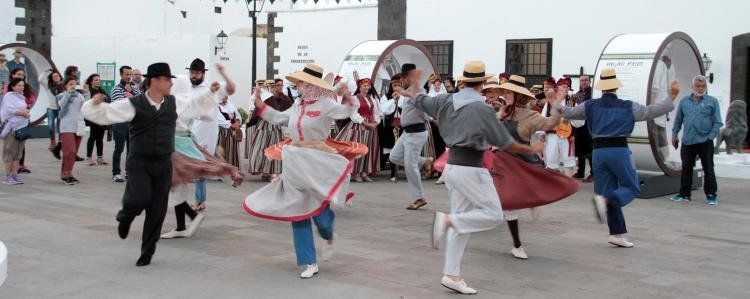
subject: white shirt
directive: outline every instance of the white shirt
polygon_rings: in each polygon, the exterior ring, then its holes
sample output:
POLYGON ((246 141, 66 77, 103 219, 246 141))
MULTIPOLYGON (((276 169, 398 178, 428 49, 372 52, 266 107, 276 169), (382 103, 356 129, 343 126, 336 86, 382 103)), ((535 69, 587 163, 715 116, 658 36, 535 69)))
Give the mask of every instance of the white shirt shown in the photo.
MULTIPOLYGON (((196 118, 210 116, 211 107, 215 107, 214 93, 209 90, 205 92, 192 97, 185 95, 174 95, 175 99, 176 111, 178 115, 176 122, 176 131, 181 132, 188 131, 190 127, 190 123, 196 118)), ((122 123, 131 121, 135 116, 136 111, 130 100, 116 101, 109 103, 101 103, 95 106, 92 100, 88 100, 83 105, 81 109, 85 118, 99 125, 107 125, 117 123, 122 123)), ((157 102, 150 97, 147 91, 145 95, 150 104, 158 110, 161 108, 163 101, 157 102)))
POLYGON ((227 102, 223 104, 219 104, 218 109, 220 113, 221 118, 218 118, 218 126, 225 128, 229 128, 231 125, 231 121, 240 117, 240 116, 235 105, 231 102, 227 102), (226 120, 226 119, 222 113, 228 114, 231 120, 226 120))
MULTIPOLYGON (((219 118, 223 119, 217 108, 221 98, 228 95, 225 83, 221 83, 221 87, 219 89, 214 95, 214 103, 213 107, 207 108, 209 110, 207 114, 208 116, 197 119, 193 122, 191 130, 195 137, 197 143, 205 149, 209 154, 214 155, 218 141, 219 127, 219 118)), ((194 95, 204 92, 206 90, 210 90, 210 83, 207 81, 203 81, 200 85, 192 86, 191 90, 194 95)))

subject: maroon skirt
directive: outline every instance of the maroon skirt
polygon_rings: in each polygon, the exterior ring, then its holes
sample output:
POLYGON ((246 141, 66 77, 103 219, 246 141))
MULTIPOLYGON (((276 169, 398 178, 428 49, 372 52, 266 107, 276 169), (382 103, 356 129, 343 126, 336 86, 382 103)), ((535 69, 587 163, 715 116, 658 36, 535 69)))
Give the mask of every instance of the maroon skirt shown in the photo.
POLYGON ((485 166, 489 168, 491 174, 502 205, 503 210, 512 210, 536 207, 552 203, 565 198, 577 192, 580 186, 576 180, 561 173, 528 163, 504 151, 486 151, 485 156, 485 166))

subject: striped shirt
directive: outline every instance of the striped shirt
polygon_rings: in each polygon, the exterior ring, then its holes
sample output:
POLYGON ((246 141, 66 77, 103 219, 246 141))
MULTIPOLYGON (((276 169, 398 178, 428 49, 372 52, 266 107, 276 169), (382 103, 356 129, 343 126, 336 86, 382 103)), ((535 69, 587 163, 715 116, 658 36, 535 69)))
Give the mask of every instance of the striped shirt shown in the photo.
POLYGON ((122 83, 117 85, 113 88, 111 92, 110 97, 112 101, 117 101, 123 99, 140 95, 141 93, 139 89, 131 86, 131 93, 129 96, 128 94, 124 87, 122 83))

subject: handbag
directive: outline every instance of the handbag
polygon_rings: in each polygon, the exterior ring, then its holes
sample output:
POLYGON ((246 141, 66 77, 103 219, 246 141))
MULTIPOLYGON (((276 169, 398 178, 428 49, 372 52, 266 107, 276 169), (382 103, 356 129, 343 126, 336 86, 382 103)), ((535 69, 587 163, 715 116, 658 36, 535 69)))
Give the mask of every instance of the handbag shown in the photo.
POLYGON ((28 126, 27 126, 15 130, 14 135, 15 138, 19 141, 23 141, 30 138, 31 136, 28 126))
POLYGON ((81 137, 86 135, 86 125, 84 121, 77 121, 76 126, 76 135, 81 137))

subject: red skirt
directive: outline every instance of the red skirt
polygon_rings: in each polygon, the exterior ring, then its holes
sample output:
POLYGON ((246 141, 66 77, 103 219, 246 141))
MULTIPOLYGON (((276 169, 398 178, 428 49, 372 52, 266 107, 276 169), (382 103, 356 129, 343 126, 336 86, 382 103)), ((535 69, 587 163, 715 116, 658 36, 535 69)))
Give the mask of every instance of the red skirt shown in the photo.
MULTIPOLYGON (((577 181, 561 173, 526 162, 504 151, 484 151, 484 166, 489 169, 499 196, 503 210, 512 210, 536 207, 552 203, 565 198, 577 192, 580 186, 577 181)), ((448 161, 449 149, 435 161, 435 169, 442 172, 448 161)))
MULTIPOLYGON (((338 154, 343 156, 350 161, 368 154, 368 149, 366 145, 359 143, 348 141, 338 141, 331 139, 327 139, 325 142, 326 145, 337 150, 338 154)), ((282 148, 293 143, 289 138, 279 143, 274 144, 265 149, 264 153, 269 159, 276 160, 282 160, 282 148)))
POLYGON ((536 207, 549 204, 565 198, 577 192, 580 186, 576 180, 561 173, 528 163, 504 151, 486 151, 485 156, 485 166, 491 161, 490 171, 497 191, 500 198, 503 210, 512 210, 536 207))

